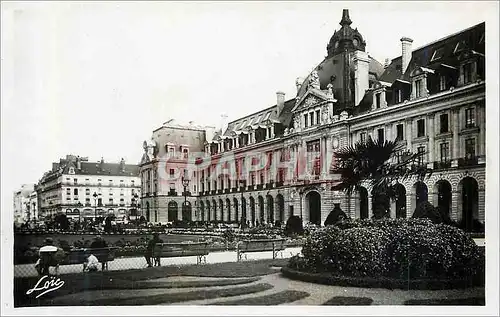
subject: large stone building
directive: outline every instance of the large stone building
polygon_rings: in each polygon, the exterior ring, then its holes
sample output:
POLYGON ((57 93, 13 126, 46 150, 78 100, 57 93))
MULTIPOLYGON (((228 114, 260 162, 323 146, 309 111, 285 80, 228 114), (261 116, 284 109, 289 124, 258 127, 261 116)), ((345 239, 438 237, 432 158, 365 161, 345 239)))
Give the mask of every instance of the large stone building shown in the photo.
POLYGON ((21 224, 37 219, 37 213, 36 192, 34 189, 34 184, 23 184, 20 189, 14 192, 13 199, 13 207, 14 223, 21 224))
MULTIPOLYGON (((331 172, 334 150, 367 139, 396 140, 413 152, 425 152, 420 163, 434 169, 432 176, 423 180, 415 178, 396 184, 397 200, 389 203, 392 217, 410 217, 418 203, 426 200, 448 212, 452 219, 465 222, 465 226, 471 231, 474 222, 484 222, 485 198, 485 53, 484 22, 416 49, 412 48, 412 38, 401 37, 401 55, 382 64, 371 57, 365 51, 367 44, 359 31, 352 28, 348 10, 344 10, 340 23, 341 28, 332 35, 327 47, 327 57, 303 80, 296 80, 297 94, 287 101, 283 93, 278 92, 276 105, 235 120, 206 140, 204 150, 210 159, 197 164, 192 173, 198 187, 196 192, 197 214, 190 219, 209 221, 235 221, 243 218, 251 224, 284 221, 292 214, 301 216, 306 223, 322 224, 336 203, 352 218, 369 218, 373 213, 373 208, 382 198, 372 195, 372 189, 367 185, 350 197, 343 193, 331 190, 337 179, 331 172)), ((169 143, 159 138, 151 146, 155 155, 169 147, 169 143)), ((168 207, 173 200, 167 196, 156 202, 168 207)), ((164 219, 164 209, 154 207, 159 219, 164 219)))
POLYGON ((203 151, 207 139, 213 132, 214 128, 198 126, 191 122, 185 125, 179 124, 173 120, 169 120, 160 127, 154 130, 151 141, 143 143, 144 154, 141 160, 141 168, 140 173, 142 184, 142 195, 141 200, 142 214, 148 222, 161 223, 171 222, 178 219, 197 219, 197 198, 200 188, 195 179, 197 171, 191 171, 188 176, 186 163, 189 157, 203 151), (183 186, 183 177, 190 182, 183 186))
POLYGON ((59 213, 66 214, 70 218, 82 220, 105 216, 112 213, 120 220, 130 216, 135 217, 137 212, 141 188, 138 165, 125 164, 123 159, 118 163, 107 163, 102 160, 98 162, 89 162, 87 158, 67 154, 66 158, 54 163, 51 170, 45 173, 36 188, 39 202, 39 212, 41 220, 54 216, 59 213))

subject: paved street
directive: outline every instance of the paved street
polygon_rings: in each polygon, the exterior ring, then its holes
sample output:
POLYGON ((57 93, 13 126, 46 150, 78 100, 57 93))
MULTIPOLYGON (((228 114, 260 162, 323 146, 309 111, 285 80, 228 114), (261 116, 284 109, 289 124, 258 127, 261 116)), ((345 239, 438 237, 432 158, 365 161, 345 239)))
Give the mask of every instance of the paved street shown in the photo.
MULTIPOLYGON (((138 269, 147 267, 146 262, 144 257, 129 257, 127 258, 119 258, 109 263, 109 270, 117 270, 138 269)), ((236 262, 236 251, 225 251, 223 252, 216 252, 210 253, 207 257, 207 263, 211 263, 236 262)), ((14 277, 21 277, 36 276, 37 274, 33 264, 14 265, 14 277)), ((195 255, 190 257, 162 258, 161 263, 162 265, 175 265, 196 264, 196 259, 195 255)), ((77 273, 82 271, 82 265, 66 265, 59 268, 59 274, 77 273)), ((264 259, 272 258, 272 252, 256 252, 254 253, 247 253, 247 260, 264 259)), ((301 252, 301 247, 286 248, 279 256, 281 257, 288 258, 301 252)), ((54 268, 51 268, 51 272, 53 273, 54 268)))

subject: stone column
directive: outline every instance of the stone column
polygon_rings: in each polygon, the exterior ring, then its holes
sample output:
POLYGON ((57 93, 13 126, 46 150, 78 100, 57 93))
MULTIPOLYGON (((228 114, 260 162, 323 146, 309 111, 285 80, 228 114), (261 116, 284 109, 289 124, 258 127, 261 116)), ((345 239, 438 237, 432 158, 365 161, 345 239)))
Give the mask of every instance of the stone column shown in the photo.
POLYGON ((270 127, 271 131, 271 135, 270 138, 274 138, 275 137, 274 124, 271 124, 271 129, 270 127))
POLYGON ((458 190, 453 190, 452 193, 452 200, 450 214, 450 218, 455 221, 460 222, 462 216, 458 209, 459 209, 459 198, 461 194, 458 190))
POLYGON ((435 114, 430 114, 426 120, 428 129, 429 142, 428 147, 428 162, 427 167, 429 168, 433 168, 433 163, 435 160, 434 155, 435 157, 435 137, 434 120, 435 114))
POLYGON ((320 140, 320 148, 321 154, 320 152, 321 162, 321 179, 326 179, 327 174, 327 157, 328 153, 327 142, 328 137, 322 137, 320 140))
POLYGON ((368 211, 369 217, 370 219, 373 215, 373 211, 374 212, 372 208, 372 196, 370 192, 368 192, 368 211))
POLYGON ((478 163, 485 163, 485 129, 486 125, 485 118, 485 108, 483 105, 479 105, 478 108, 477 115, 478 113, 477 119, 478 125, 480 130, 479 131, 478 144, 479 142, 479 154, 478 163))
POLYGON ((407 146, 407 150, 412 151, 412 141, 413 137, 412 132, 412 127, 413 121, 412 119, 408 119, 405 121, 406 127, 406 136, 407 146))
MULTIPOLYGON (((386 134, 387 134, 385 138, 386 140, 393 141, 393 125, 391 122, 389 125, 388 123, 385 127, 386 134)), ((385 93, 384 94, 385 96, 385 93)))
POLYGON ((453 135, 452 156, 452 167, 457 167, 458 165, 459 151, 459 131, 460 127, 459 122, 459 109, 453 109, 452 114, 453 112, 453 123, 452 127, 453 131, 453 135))
POLYGON ((485 191, 484 187, 480 186, 479 185, 478 192, 478 219, 482 222, 484 223, 485 219, 485 191))

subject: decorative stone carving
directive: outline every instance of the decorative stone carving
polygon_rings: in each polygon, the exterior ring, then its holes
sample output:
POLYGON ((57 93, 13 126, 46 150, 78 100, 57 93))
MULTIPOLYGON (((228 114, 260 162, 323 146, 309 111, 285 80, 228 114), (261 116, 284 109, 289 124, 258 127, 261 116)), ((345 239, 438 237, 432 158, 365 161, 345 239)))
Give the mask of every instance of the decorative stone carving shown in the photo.
POLYGON ((289 134, 289 128, 285 128, 284 133, 285 136, 289 134))
POLYGON ((309 98, 308 96, 304 102, 304 107, 308 108, 320 102, 318 98, 313 96, 309 96, 309 98))
POLYGON ((300 119, 298 115, 296 116, 294 116, 294 128, 293 126, 294 131, 299 131, 300 127, 300 119))
POLYGON ((348 117, 348 113, 346 111, 342 111, 340 114, 340 119, 343 120, 347 119, 348 117))
POLYGON ((320 89, 320 85, 319 76, 317 70, 313 70, 310 76, 309 81, 308 88, 311 88, 320 89))
POLYGON ((334 99, 333 88, 333 86, 330 82, 327 86, 327 96, 329 100, 330 100, 334 99))
POLYGON ((328 109, 328 106, 324 106, 322 109, 322 120, 323 124, 327 124, 330 123, 330 117, 328 109))
POLYGON ((333 118, 333 122, 339 121, 339 115, 334 115, 333 118))

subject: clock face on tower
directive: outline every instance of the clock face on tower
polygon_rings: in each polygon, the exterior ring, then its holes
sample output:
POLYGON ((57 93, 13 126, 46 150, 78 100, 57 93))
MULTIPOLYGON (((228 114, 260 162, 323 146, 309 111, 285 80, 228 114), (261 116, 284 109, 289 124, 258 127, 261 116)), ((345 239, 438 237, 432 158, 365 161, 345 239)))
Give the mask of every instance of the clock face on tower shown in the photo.
POLYGON ((353 44, 356 48, 358 46, 359 42, 357 39, 353 39, 353 44))

